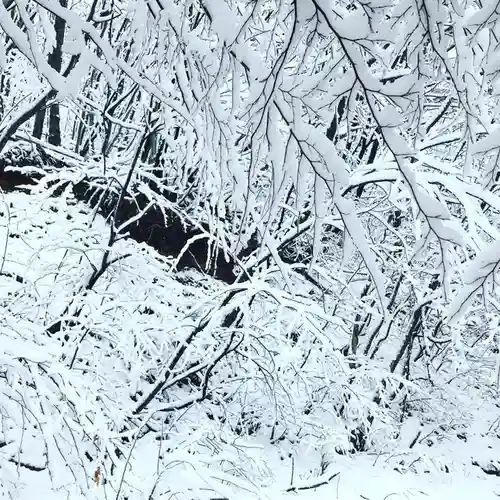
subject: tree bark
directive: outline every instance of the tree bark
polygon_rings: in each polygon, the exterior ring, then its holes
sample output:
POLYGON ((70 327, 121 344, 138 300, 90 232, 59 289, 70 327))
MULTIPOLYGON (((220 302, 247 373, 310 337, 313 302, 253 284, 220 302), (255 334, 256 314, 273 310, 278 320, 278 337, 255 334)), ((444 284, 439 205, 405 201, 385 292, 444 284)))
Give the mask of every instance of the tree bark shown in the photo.
MULTIPOLYGON (((54 23, 54 27, 56 35, 56 45, 48 58, 48 62, 52 68, 59 73, 61 72, 62 62, 62 46, 63 46, 66 24, 65 20, 57 16, 54 23)), ((60 109, 59 104, 56 103, 51 106, 49 110, 49 131, 48 142, 53 145, 57 146, 61 146, 60 114, 60 109)), ((67 0, 60 0, 60 5, 64 8, 66 8, 68 4, 67 0)))
MULTIPOLYGON (((64 19, 56 16, 54 23, 56 45, 48 57, 48 64, 60 74, 62 66, 62 49, 64 38, 66 23, 64 19)), ((55 103, 49 109, 49 124, 48 142, 55 146, 61 146, 60 113, 59 104, 55 103)), ((42 139, 43 132, 46 114, 46 108, 44 107, 36 112, 33 130, 33 136, 38 139, 42 139)), ((67 0, 60 0, 60 5, 66 9, 68 3, 67 0)))

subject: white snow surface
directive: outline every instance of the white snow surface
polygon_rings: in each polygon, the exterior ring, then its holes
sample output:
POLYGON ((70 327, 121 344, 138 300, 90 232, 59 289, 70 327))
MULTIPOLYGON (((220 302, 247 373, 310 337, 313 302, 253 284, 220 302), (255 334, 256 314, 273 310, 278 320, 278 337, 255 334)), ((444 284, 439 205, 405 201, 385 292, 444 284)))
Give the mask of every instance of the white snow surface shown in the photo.
MULTIPOLYGON (((388 442, 385 449, 354 455, 339 455, 328 448, 328 443, 320 450, 311 447, 306 440, 270 442, 268 431, 245 437, 229 433, 207 418, 199 404, 177 415, 176 430, 171 432, 165 423, 165 441, 158 441, 147 436, 136 442, 127 459, 117 460, 115 477, 125 477, 130 499, 150 499, 153 491, 164 491, 158 498, 183 499, 230 499, 368 500, 403 499, 452 500, 493 499, 500 497, 500 476, 487 474, 472 462, 500 469, 500 420, 495 389, 463 381, 455 385, 451 381, 449 398, 456 407, 448 419, 445 411, 440 418, 448 430, 441 434, 438 423, 409 417, 399 429, 399 438, 388 442), (326 470, 320 470, 322 455, 326 470), (415 447, 408 448, 418 435, 415 447)), ((192 272, 173 274, 169 272, 170 261, 147 247, 128 240, 121 241, 115 250, 118 254, 131 253, 130 257, 113 266, 90 302, 95 310, 85 320, 90 327, 109 322, 99 330, 123 344, 121 357, 114 360, 95 352, 97 372, 93 376, 67 367, 67 352, 43 333, 43 325, 60 315, 72 292, 83 283, 91 269, 99 260, 109 230, 99 216, 92 223, 92 214, 87 208, 64 197, 48 199, 16 193, 1 196, 0 253, 6 252, 0 272, 23 276, 23 285, 4 275, 0 276, 0 299, 5 313, 0 321, 0 373, 8 366, 19 366, 12 361, 21 356, 46 368, 67 383, 61 398, 79 398, 80 413, 93 412, 93 423, 86 426, 87 432, 95 432, 95 439, 110 443, 117 438, 107 419, 122 419, 131 412, 124 405, 147 366, 133 366, 129 373, 117 364, 106 366, 106 362, 134 360, 127 337, 176 329, 179 318, 195 305, 208 301, 210 293, 216 293, 219 285, 192 272), (144 304, 158 312, 142 324, 133 311, 144 304), (115 301, 124 312, 122 317, 106 318, 106 308, 115 301), (96 395, 106 402, 106 414, 102 414, 94 401, 96 395), (179 282, 177 276, 196 280, 196 286, 179 282), (106 296, 113 299, 104 306, 106 296)), ((0 449, 0 490, 5 498, 24 500, 78 500, 86 498, 117 498, 116 481, 96 485, 92 479, 98 462, 84 461, 81 436, 66 444, 61 431, 60 454, 51 446, 47 457, 42 443, 35 435, 26 415, 21 412, 15 426, 9 418, 11 396, 2 383, 0 397, 0 442, 7 442, 0 449), (51 470, 32 471, 17 465, 17 461, 43 467, 46 458, 51 470)), ((51 394, 41 394, 40 404, 46 408, 41 426, 49 443, 52 435, 57 436, 69 415, 67 407, 58 407, 51 394), (50 404, 67 414, 50 413, 50 404)), ((19 385, 16 389, 21 398, 27 389, 19 385)), ((37 400, 25 402, 36 411, 37 400)), ((40 394, 50 388, 39 385, 40 394)), ((92 356, 87 347, 82 354, 92 356)))

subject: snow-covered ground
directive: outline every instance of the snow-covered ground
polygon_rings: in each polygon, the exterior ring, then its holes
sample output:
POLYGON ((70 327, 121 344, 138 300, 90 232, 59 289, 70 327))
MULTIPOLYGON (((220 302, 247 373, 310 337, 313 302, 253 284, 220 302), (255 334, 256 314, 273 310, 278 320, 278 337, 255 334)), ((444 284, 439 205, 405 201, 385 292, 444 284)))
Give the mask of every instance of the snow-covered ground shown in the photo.
POLYGON ((104 221, 79 204, 62 198, 50 199, 15 193, 1 197, 0 253, 3 257, 0 272, 0 297, 3 313, 0 323, 0 491, 5 498, 24 500, 77 500, 85 498, 174 499, 256 499, 395 500, 400 499, 457 500, 494 499, 500 496, 500 416, 495 387, 464 381, 449 384, 449 414, 435 415, 435 419, 423 419, 417 414, 403 423, 396 438, 380 450, 354 455, 335 454, 327 446, 314 450, 306 441, 286 439, 270 444, 267 432, 238 436, 208 418, 202 408, 196 405, 179 413, 161 429, 161 441, 147 435, 123 449, 128 453, 115 460, 115 470, 111 472, 105 450, 118 441, 117 427, 128 419, 132 406, 130 399, 145 372, 155 367, 155 360, 138 355, 137 346, 141 342, 160 356, 171 345, 160 337, 178 326, 178 319, 217 291, 218 285, 191 272, 184 273, 184 284, 169 272, 169 261, 146 247, 125 239, 115 246, 116 255, 131 254, 113 266, 94 294, 74 296, 101 257, 108 231, 104 221), (65 313, 68 304, 84 304, 87 312, 80 318, 89 330, 96 329, 112 346, 102 350, 83 334, 76 354, 74 338, 67 343, 44 334, 44 328, 65 313), (140 314, 145 305, 155 313, 140 314), (118 496, 126 484, 127 496, 118 496), (83 366, 84 359, 90 359, 90 365, 83 366), (67 367, 74 356, 72 370, 67 367))

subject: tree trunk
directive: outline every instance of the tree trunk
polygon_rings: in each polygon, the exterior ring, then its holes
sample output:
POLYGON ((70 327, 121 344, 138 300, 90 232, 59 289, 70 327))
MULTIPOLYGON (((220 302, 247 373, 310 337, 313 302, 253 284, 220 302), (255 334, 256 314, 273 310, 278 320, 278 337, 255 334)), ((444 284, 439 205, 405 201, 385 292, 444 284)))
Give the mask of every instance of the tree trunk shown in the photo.
POLYGON ((36 114, 35 119, 33 130, 33 136, 38 139, 42 138, 44 122, 45 120, 46 109, 44 106, 43 108, 39 110, 36 114))
MULTIPOLYGON (((61 72, 62 62, 62 48, 63 44, 66 24, 64 19, 56 17, 54 25, 56 36, 56 45, 48 58, 48 62, 53 69, 59 73, 61 72)), ((49 131, 48 142, 53 145, 57 146, 61 146, 60 114, 59 104, 53 104, 49 111, 49 131)), ((60 5, 64 8, 66 8, 68 3, 67 0, 60 0, 60 5)))
MULTIPOLYGON (((56 17, 54 23, 54 27, 56 35, 56 45, 48 57, 48 64, 60 74, 62 65, 62 47, 64 40, 65 27, 66 23, 63 19, 56 17)), ((60 117, 59 105, 56 103, 51 106, 49 110, 49 127, 48 142, 53 145, 57 146, 61 146, 60 117)), ((42 138, 46 113, 45 107, 37 111, 33 129, 33 136, 38 139, 42 138)), ((60 0, 60 4, 63 8, 67 7, 67 0, 60 0)))

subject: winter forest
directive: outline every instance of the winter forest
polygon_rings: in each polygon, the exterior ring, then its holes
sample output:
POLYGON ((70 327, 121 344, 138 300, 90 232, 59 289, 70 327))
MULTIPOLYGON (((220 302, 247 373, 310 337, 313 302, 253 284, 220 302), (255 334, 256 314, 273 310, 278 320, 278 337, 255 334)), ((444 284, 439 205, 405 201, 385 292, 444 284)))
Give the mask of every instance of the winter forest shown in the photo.
POLYGON ((0 12, 0 497, 23 500, 399 500, 494 499, 500 497, 500 203, 500 6, 497 0, 2 0, 0 12))

